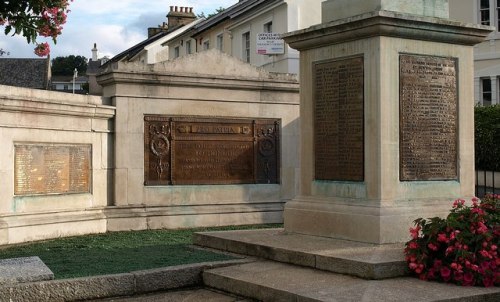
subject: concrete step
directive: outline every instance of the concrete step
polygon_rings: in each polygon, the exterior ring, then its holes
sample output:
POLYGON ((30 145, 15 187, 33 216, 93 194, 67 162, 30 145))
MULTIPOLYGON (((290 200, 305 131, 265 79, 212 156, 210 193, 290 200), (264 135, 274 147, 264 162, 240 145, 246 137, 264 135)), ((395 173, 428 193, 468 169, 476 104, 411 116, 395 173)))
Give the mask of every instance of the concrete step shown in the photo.
POLYGON ((380 280, 367 280, 339 274, 270 261, 259 261, 240 265, 208 270, 203 273, 203 278, 205 285, 216 289, 261 301, 283 302, 344 301, 409 301, 413 302, 426 301, 482 301, 486 302, 500 301, 500 288, 461 287, 454 285, 421 281, 415 278, 408 277, 380 280))
POLYGON ((261 230, 253 230, 197 233, 193 239, 197 245, 234 253, 246 255, 328 271, 345 274, 367 279, 381 279, 397 277, 407 275, 408 271, 403 252, 403 244, 380 245, 304 235, 287 233, 282 229, 265 229, 261 230))

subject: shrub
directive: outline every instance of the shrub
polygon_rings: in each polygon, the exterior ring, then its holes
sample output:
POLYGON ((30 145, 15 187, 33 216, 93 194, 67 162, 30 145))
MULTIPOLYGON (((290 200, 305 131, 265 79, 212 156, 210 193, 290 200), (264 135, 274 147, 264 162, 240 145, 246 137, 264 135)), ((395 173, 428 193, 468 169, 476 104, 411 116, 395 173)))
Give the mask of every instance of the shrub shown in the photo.
POLYGON ((476 168, 481 170, 500 171, 500 146, 500 105, 493 105, 495 106, 475 107, 475 151, 476 155, 475 158, 476 168))
POLYGON ((436 217, 428 220, 420 218, 415 221, 415 228, 410 228, 411 240, 406 243, 405 254, 411 273, 423 280, 433 280, 454 283, 465 286, 479 285, 487 287, 500 285, 500 260, 498 253, 500 226, 499 208, 500 204, 500 195, 488 195, 481 201, 475 198, 470 206, 466 205, 464 200, 456 200, 450 213, 446 219, 436 217))

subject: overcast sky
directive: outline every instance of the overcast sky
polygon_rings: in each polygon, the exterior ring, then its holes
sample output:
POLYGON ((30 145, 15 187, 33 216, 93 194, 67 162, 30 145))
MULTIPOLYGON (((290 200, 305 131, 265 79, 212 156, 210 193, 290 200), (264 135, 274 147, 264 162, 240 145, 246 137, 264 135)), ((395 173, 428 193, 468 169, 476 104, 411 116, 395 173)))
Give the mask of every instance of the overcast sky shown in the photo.
MULTIPOLYGON (((192 7, 195 14, 203 12, 207 14, 211 13, 221 6, 226 8, 238 2, 238 0, 75 0, 69 6, 70 12, 62 33, 57 40, 57 45, 53 45, 52 41, 38 38, 38 42, 49 41, 51 49, 51 57, 74 55, 80 55, 90 58, 93 43, 97 43, 100 57, 105 56, 112 56, 147 38, 147 28, 157 26, 166 21, 166 15, 172 6, 192 7)), ((0 47, 11 54, 6 58, 21 58, 36 57, 33 52, 35 46, 27 43, 25 38, 21 36, 4 36, 3 31, 3 26, 0 26, 0 47)))

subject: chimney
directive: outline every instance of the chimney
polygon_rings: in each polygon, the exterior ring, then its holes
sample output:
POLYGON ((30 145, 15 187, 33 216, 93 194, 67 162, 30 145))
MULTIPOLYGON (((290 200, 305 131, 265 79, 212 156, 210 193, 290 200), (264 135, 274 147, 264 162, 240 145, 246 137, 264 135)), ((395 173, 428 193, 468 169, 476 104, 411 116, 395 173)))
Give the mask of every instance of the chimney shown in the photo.
POLYGON ((94 43, 94 48, 90 51, 92 51, 92 61, 97 61, 98 59, 98 50, 96 46, 96 43, 94 43))
POLYGON ((186 7, 170 6, 170 11, 167 15, 168 24, 168 28, 173 28, 185 25, 190 23, 196 20, 196 16, 193 12, 193 8, 191 7, 186 7))

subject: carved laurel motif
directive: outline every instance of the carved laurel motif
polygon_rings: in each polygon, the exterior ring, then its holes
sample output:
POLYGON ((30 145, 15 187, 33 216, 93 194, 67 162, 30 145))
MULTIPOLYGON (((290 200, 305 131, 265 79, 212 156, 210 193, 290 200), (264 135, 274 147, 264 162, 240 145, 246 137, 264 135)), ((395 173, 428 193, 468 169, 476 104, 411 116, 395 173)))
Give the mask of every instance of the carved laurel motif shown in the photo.
POLYGON ((150 125, 149 131, 150 135, 150 151, 155 155, 156 159, 156 163, 154 163, 154 167, 157 173, 158 179, 161 179, 164 171, 168 170, 169 166, 168 162, 164 163, 163 158, 169 153, 170 149, 170 140, 169 142, 170 129, 169 125, 150 125))

